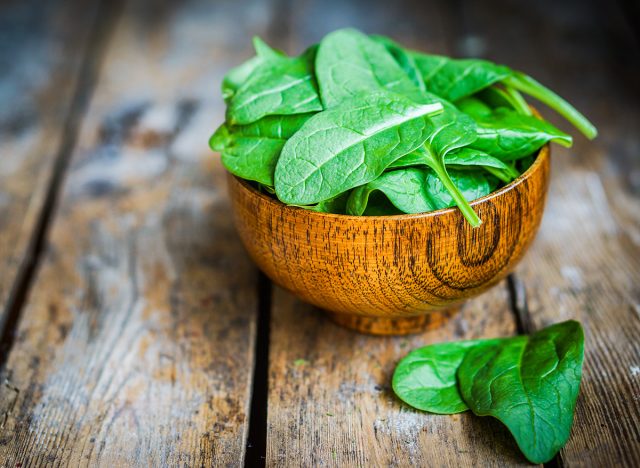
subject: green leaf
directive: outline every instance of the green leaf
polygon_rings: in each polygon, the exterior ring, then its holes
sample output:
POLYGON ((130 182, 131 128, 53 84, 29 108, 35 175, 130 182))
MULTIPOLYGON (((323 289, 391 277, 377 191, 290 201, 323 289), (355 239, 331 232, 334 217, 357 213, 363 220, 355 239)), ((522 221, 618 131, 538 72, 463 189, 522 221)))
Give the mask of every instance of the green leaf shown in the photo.
POLYGON ((313 63, 315 55, 315 48, 311 48, 299 57, 284 57, 274 60, 268 60, 258 65, 247 80, 237 91, 230 101, 227 111, 227 119, 230 124, 249 124, 269 115, 297 114, 320 111, 322 107, 318 94, 313 73, 313 63))
POLYGON ((490 115, 480 117, 476 117, 477 127, 477 139, 469 146, 504 160, 515 160, 529 155, 535 152, 549 141, 557 142, 565 146, 572 146, 572 137, 559 130, 550 123, 532 116, 526 116, 500 107, 490 115))
POLYGON ((406 95, 418 94, 419 89, 398 64, 383 44, 354 29, 341 29, 327 35, 319 44, 316 60, 316 74, 324 108, 330 108, 338 105, 345 101, 353 101, 354 96, 362 95, 383 90, 387 90, 406 95))
MULTIPOLYGON (((478 199, 491 193, 492 188, 484 174, 476 171, 452 171, 447 172, 451 182, 457 189, 464 199, 468 202, 478 199)), ((443 182, 442 178, 438 177, 434 172, 428 172, 426 179, 426 190, 433 206, 437 209, 442 209, 451 207, 457 205, 457 201, 453 197, 449 188, 443 182)))
POLYGON ((473 59, 453 59, 441 56, 424 54, 410 50, 409 54, 422 74, 427 90, 449 101, 455 101, 475 93, 510 76, 513 72, 507 67, 483 60, 473 59))
POLYGON ((285 144, 275 172, 275 188, 279 199, 288 204, 307 205, 326 200, 354 187, 365 184, 379 176, 390 163, 420 146, 433 130, 429 116, 442 111, 441 104, 417 104, 402 96, 387 92, 356 96, 340 105, 312 116, 285 144))
POLYGON ((413 407, 425 411, 441 414, 453 414, 465 411, 469 408, 463 400, 458 388, 456 373, 465 356, 470 349, 477 346, 484 347, 497 343, 500 339, 492 340, 473 340, 429 345, 412 351, 399 362, 394 372, 392 380, 392 387, 395 394, 403 401, 413 407))
POLYGON ((254 123, 244 126, 231 126, 223 125, 215 132, 210 141, 211 148, 221 152, 221 160, 226 169, 233 174, 244 179, 253 180, 270 187, 274 185, 273 176, 278 158, 285 143, 313 114, 298 114, 287 116, 268 116, 254 123))
POLYGON ((371 35, 370 38, 385 46, 388 51, 394 58, 398 64, 407 75, 413 82, 416 87, 422 91, 427 91, 419 69, 418 68, 413 57, 402 47, 396 42, 385 36, 371 35))
POLYGON ((474 413, 481 416, 489 415, 498 419, 507 426, 527 459, 534 463, 548 462, 566 443, 569 437, 581 378, 584 343, 582 328, 578 322, 568 321, 547 328, 532 335, 513 338, 487 347, 471 349, 464 358, 458 370, 459 387, 464 400, 474 413))
POLYGON ((510 167, 501 160, 474 148, 466 147, 449 152, 445 157, 445 163, 447 167, 454 166, 473 166, 492 167, 506 170, 510 170, 510 167))
POLYGON ((326 213, 342 214, 346 214, 346 204, 351 192, 347 191, 338 195, 327 200, 322 201, 317 204, 308 208, 314 211, 326 213))
POLYGON ((461 99, 455 102, 456 107, 461 111, 473 117, 479 117, 483 116, 490 115, 492 111, 492 107, 490 107, 487 103, 475 96, 469 96, 461 99))
POLYGON ((224 100, 228 102, 236 92, 247 80, 254 70, 264 63, 282 58, 284 54, 271 48, 258 37, 254 37, 253 42, 257 55, 253 57, 237 67, 230 70, 223 79, 222 84, 222 92, 224 100))
POLYGON ((391 203, 401 211, 405 213, 419 213, 432 211, 434 207, 424 189, 426 169, 408 168, 383 173, 382 175, 370 182, 353 190, 347 202, 347 213, 353 215, 362 215, 366 210, 371 192, 378 191, 384 193, 391 203))

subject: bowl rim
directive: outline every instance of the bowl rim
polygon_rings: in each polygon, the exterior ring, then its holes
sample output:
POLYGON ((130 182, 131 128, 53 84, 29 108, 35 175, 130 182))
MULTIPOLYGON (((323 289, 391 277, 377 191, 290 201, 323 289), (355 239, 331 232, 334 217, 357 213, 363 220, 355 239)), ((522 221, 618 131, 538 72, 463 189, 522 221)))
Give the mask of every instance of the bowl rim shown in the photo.
MULTIPOLYGON (((281 209, 301 210, 311 216, 316 216, 330 219, 333 218, 357 220, 400 220, 423 219, 451 214, 459 210, 457 207, 453 207, 420 213, 388 215, 377 215, 369 216, 319 212, 300 206, 288 205, 275 198, 261 192, 256 189, 246 180, 235 175, 225 170, 228 175, 235 179, 238 183, 253 195, 272 205, 281 209)), ((532 176, 550 157, 550 143, 547 143, 539 149, 534 161, 526 171, 508 184, 501 188, 485 196, 472 201, 469 205, 473 207, 499 197, 509 192, 532 176)))

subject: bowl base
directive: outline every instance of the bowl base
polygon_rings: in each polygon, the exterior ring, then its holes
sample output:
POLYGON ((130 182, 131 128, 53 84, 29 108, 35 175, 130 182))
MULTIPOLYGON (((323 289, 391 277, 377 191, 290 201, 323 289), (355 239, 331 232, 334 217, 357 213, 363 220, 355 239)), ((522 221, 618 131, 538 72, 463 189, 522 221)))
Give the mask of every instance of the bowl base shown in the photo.
POLYGON ((459 307, 454 307, 446 310, 429 312, 418 316, 397 318, 374 317, 351 314, 345 314, 326 311, 327 314, 332 321, 339 325, 365 334, 378 335, 404 335, 418 333, 439 328, 458 312, 459 307))

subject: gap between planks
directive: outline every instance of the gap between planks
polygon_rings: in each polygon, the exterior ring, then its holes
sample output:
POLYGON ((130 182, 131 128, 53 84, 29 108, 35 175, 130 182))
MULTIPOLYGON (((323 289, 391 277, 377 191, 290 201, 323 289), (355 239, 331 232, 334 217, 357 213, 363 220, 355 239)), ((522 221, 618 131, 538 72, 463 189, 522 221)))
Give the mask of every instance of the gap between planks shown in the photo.
POLYGON ((96 7, 90 35, 83 53, 81 65, 79 70, 77 86, 72 95, 71 104, 62 129, 62 136, 59 148, 55 153, 52 176, 49 180, 44 201, 36 222, 23 260, 8 298, 4 323, 0 323, 0 374, 3 372, 14 341, 24 304, 28 297, 41 257, 51 222, 55 214, 61 187, 76 143, 80 126, 87 109, 99 75, 100 67, 111 34, 123 8, 124 0, 101 0, 96 7))

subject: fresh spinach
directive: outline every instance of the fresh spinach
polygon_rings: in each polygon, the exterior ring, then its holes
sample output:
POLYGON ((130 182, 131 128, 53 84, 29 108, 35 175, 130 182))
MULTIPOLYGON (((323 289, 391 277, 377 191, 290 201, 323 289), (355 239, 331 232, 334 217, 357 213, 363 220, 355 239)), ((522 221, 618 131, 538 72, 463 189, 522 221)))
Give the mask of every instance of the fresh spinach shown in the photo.
POLYGON ((471 349, 464 358, 458 370, 459 387, 464 400, 476 415, 483 416, 487 415, 495 417, 507 426, 525 456, 533 463, 543 463, 549 461, 566 443, 569 437, 580 383, 583 357, 584 340, 582 328, 578 322, 568 321, 547 328, 532 335, 513 338, 487 347, 471 349))
POLYGON ((230 126, 223 124, 210 139, 210 147, 215 151, 220 151, 223 164, 233 174, 244 179, 256 181, 269 187, 274 185, 273 176, 278 158, 285 143, 311 116, 311 114, 297 114, 286 116, 268 116, 248 125, 240 126, 230 126))
POLYGON ((316 73, 323 103, 326 108, 334 107, 347 100, 353 103, 353 97, 382 90, 386 90, 415 97, 421 102, 417 86, 399 65, 383 45, 357 30, 349 29, 342 29, 327 35, 319 44, 316 61, 316 73))
POLYGON ((381 215, 428 210, 457 205, 468 222, 474 227, 482 223, 468 202, 513 180, 529 167, 541 146, 549 142, 569 146, 572 138, 544 120, 536 118, 521 93, 536 98, 559 112, 590 138, 596 136, 595 128, 567 102, 528 76, 504 66, 484 60, 456 59, 409 50, 384 36, 368 36, 351 28, 332 32, 299 56, 289 57, 255 37, 256 56, 230 71, 223 80, 223 96, 227 105, 226 121, 211 138, 210 146, 220 153, 224 166, 235 175, 253 181, 284 203, 323 212, 346 214, 348 199, 351 213, 381 215), (432 112, 441 105, 442 111, 437 115, 432 112), (422 180, 421 188, 414 183, 422 180))
POLYGON ((277 60, 285 56, 281 52, 274 50, 258 37, 254 37, 253 42, 256 55, 252 58, 228 72, 223 79, 222 84, 222 93, 225 101, 229 102, 238 89, 245 83, 254 70, 264 63, 277 60))
POLYGON ((318 93, 313 72, 313 65, 316 51, 316 47, 312 47, 299 57, 284 57, 267 60, 257 66, 231 99, 227 111, 227 119, 230 124, 248 124, 256 121, 268 115, 297 114, 320 111, 322 107, 318 93))
POLYGON ((415 149, 424 142, 432 130, 429 116, 443 111, 440 104, 417 104, 400 95, 383 91, 373 94, 356 95, 339 105, 314 115, 286 142, 275 170, 275 187, 278 198, 286 203, 300 205, 310 205, 333 197, 356 186, 364 184, 378 177, 390 163, 415 149))
POLYGON ((572 143, 572 138, 549 123, 533 116, 522 115, 504 108, 499 108, 490 114, 476 117, 477 129, 477 138, 471 143, 469 147, 482 151, 502 160, 515 160, 529 155, 540 149, 544 144, 550 141, 569 147, 572 143))
POLYGON ((402 212, 407 213, 420 213, 434 210, 435 208, 431 202, 425 189, 426 170, 415 168, 407 168, 387 172, 370 182, 353 190, 347 202, 347 213, 353 215, 360 215, 364 214, 368 204, 370 194, 375 191, 383 192, 392 204, 402 212))
POLYGON ((513 435, 523 454, 533 463, 546 463, 565 445, 569 437, 581 378, 584 349, 583 329, 577 321, 566 321, 546 328, 530 336, 456 342, 431 345, 413 351, 400 361, 393 375, 392 384, 394 391, 399 398, 415 408, 436 413, 453 414, 470 408, 477 416, 492 416, 504 423, 513 435))

